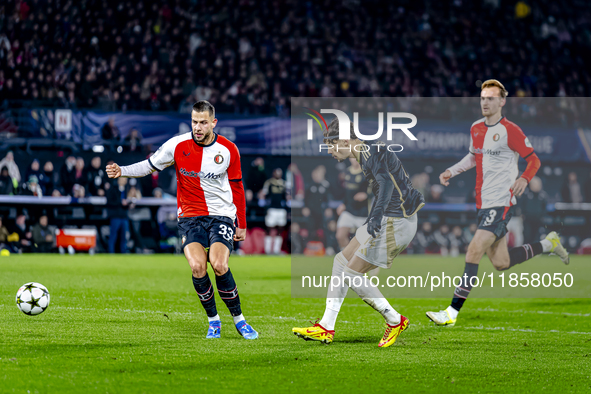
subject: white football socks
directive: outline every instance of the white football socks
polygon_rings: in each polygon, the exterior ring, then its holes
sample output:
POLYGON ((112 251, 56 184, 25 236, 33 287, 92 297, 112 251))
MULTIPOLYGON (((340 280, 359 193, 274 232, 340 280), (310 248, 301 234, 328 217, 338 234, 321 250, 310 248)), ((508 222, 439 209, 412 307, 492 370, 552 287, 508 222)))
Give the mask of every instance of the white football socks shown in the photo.
POLYGON ((460 312, 451 306, 448 306, 446 309, 446 310, 452 319, 456 319, 459 313, 460 312))
POLYGON ((239 323, 241 321, 245 320, 244 316, 242 315, 244 314, 241 314, 237 316, 233 316, 233 320, 235 325, 239 323))
POLYGON ((281 250, 282 242, 283 240, 281 236, 275 236, 273 240, 273 254, 280 254, 281 250))
POLYGON ((372 286, 369 278, 358 272, 354 271, 347 267, 345 267, 344 272, 346 280, 352 289, 358 294, 360 298, 383 316, 389 325, 396 325, 400 323, 401 316, 389 303, 377 287, 372 286))
POLYGON ((265 254, 272 254, 272 251, 273 237, 267 235, 264 239, 264 248, 265 254))
POLYGON ((346 266, 347 262, 342 253, 342 251, 335 256, 333 264, 332 277, 340 278, 338 283, 335 278, 334 283, 340 285, 334 287, 330 286, 328 290, 325 313, 319 323, 323 327, 328 330, 334 330, 335 325, 338 314, 343 303, 349 288, 348 285, 341 280, 343 276, 343 271, 346 266))
POLYGON ((546 239, 544 239, 540 241, 540 242, 543 248, 543 253, 549 253, 552 248, 552 242, 546 239))
POLYGON ((208 317, 208 322, 217 321, 221 320, 219 314, 217 314, 213 317, 208 317))

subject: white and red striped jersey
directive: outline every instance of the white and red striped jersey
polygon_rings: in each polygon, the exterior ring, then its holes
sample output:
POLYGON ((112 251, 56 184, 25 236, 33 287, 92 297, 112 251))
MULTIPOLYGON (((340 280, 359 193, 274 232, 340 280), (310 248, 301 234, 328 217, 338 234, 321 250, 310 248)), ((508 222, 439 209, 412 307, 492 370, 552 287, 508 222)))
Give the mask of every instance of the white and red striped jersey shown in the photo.
POLYGON ((216 134, 213 142, 208 145, 200 145, 195 142, 191 132, 189 132, 172 138, 163 144, 154 155, 149 158, 150 165, 158 171, 175 164, 177 180, 177 202, 179 218, 214 215, 228 217, 235 220, 238 215, 238 228, 246 228, 245 212, 244 191, 241 180, 242 176, 239 151, 235 144, 222 136, 216 134))
MULTIPOLYGON (((493 207, 509 207, 516 204, 516 199, 510 189, 517 178, 519 173, 518 166, 519 155, 525 159, 534 154, 534 150, 528 139, 517 125, 504 117, 494 125, 486 126, 485 117, 473 123, 471 130, 470 152, 475 155, 477 176, 476 181, 476 202, 478 210, 493 207)), ((528 181, 535 175, 535 170, 530 178, 526 177, 528 181)))

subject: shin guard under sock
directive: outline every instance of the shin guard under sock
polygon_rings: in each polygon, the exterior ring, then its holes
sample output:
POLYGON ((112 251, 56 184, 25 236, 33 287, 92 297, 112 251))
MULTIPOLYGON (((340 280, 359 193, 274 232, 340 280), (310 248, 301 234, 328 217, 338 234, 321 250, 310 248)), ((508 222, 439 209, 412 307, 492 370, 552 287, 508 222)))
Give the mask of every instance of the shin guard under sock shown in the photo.
POLYGON ((230 269, 226 273, 220 276, 216 276, 216 282, 219 294, 221 298, 224 302, 228 308, 232 316, 238 316, 242 314, 240 300, 238 293, 236 284, 230 269))
POLYGON ((194 287, 205 310, 208 317, 215 317, 217 313, 213 287, 208 275, 207 274, 202 278, 198 278, 192 277, 194 287))

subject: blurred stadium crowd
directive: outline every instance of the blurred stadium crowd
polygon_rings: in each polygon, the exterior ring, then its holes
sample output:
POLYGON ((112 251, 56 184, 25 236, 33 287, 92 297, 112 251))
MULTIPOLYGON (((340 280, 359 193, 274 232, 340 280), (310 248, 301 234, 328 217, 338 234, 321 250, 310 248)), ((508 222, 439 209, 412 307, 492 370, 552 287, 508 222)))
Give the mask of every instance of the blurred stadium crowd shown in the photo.
POLYGON ((36 100, 52 106, 117 110, 188 111, 195 100, 210 100, 220 112, 287 115, 290 97, 386 96, 395 97, 432 96, 476 96, 480 87, 473 82, 494 75, 516 96, 591 96, 591 66, 585 54, 591 49, 591 12, 585 2, 574 0, 558 2, 549 0, 532 2, 493 0, 478 2, 459 0, 446 2, 418 1, 385 2, 356 0, 313 2, 233 0, 223 1, 172 1, 144 2, 93 0, 81 2, 54 0, 19 0, 0 4, 0 98, 12 100, 36 100))

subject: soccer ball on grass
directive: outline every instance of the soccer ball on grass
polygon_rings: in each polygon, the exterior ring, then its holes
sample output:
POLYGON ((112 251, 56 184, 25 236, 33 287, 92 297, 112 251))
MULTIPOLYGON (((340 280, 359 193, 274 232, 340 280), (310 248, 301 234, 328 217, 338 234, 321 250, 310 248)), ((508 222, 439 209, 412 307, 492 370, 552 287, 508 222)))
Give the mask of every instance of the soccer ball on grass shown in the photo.
POLYGON ((34 282, 29 282, 20 287, 16 296, 16 303, 19 310, 28 315, 38 315, 46 310, 50 301, 50 295, 46 287, 41 284, 34 282))

